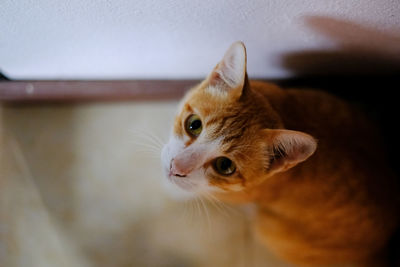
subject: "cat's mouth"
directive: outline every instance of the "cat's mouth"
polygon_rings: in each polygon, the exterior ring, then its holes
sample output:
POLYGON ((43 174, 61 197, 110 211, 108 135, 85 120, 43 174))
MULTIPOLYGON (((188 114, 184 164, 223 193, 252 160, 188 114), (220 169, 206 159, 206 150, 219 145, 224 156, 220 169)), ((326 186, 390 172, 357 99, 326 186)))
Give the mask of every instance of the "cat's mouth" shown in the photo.
POLYGON ((182 189, 189 191, 192 191, 194 187, 194 186, 188 179, 174 175, 169 174, 168 176, 168 180, 175 185, 181 188, 182 189))
POLYGON ((168 175, 182 178, 187 177, 187 175, 175 174, 173 174, 170 170, 170 174, 168 175))

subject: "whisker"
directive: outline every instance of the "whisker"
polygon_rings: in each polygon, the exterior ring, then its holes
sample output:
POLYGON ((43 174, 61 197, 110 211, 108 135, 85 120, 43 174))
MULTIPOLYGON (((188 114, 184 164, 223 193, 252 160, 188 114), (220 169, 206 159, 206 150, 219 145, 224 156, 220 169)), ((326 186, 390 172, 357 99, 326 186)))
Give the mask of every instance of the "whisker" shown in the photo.
POLYGON ((212 236, 211 220, 210 217, 206 204, 204 202, 201 197, 199 197, 200 203, 201 203, 204 210, 205 215, 206 215, 208 226, 208 230, 210 235, 212 236))
POLYGON ((231 207, 214 196, 210 193, 207 192, 207 196, 211 199, 217 204, 223 207, 225 210, 235 214, 236 215, 240 213, 235 209, 231 207))
POLYGON ((129 142, 130 144, 135 145, 141 147, 152 148, 152 149, 161 151, 162 150, 162 146, 161 146, 157 144, 152 143, 150 142, 152 141, 143 139, 142 142, 134 141, 129 142))
POLYGON ((225 207, 221 207, 219 203, 215 200, 211 198, 210 194, 206 193, 204 193, 204 196, 213 206, 214 207, 222 214, 225 215, 229 215, 224 208, 225 207))
POLYGON ((189 204, 190 208, 190 215, 189 222, 192 224, 195 220, 194 221, 195 215, 195 206, 193 201, 192 200, 187 202, 189 204))
POLYGON ((230 210, 227 209, 227 208, 223 206, 219 203, 215 201, 210 199, 210 202, 213 203, 214 203, 214 205, 220 213, 222 215, 225 217, 231 217, 232 213, 231 215, 230 210))
POLYGON ((150 134, 155 141, 162 146, 166 143, 161 139, 161 138, 156 135, 152 133, 150 133, 150 134))
POLYGON ((135 149, 137 150, 133 150, 137 153, 148 155, 156 156, 156 157, 160 158, 160 153, 159 151, 144 149, 135 149))
POLYGON ((129 143, 130 144, 142 146, 151 147, 159 149, 163 147, 161 146, 157 145, 159 144, 152 143, 150 140, 144 139, 139 141, 137 140, 130 140, 129 143))
POLYGON ((189 202, 185 201, 181 204, 183 204, 183 209, 181 209, 181 213, 179 215, 179 220, 183 220, 186 221, 187 209, 188 209, 187 205, 188 207, 188 203, 189 202))
POLYGON ((199 203, 198 198, 195 198, 194 201, 196 209, 197 215, 201 217, 199 218, 203 218, 201 213, 203 212, 201 211, 199 203))
MULTIPOLYGON (((191 224, 194 220, 193 221, 194 209, 193 202, 191 201, 183 201, 183 209, 180 215, 180 219, 181 219, 191 224)), ((171 179, 170 182, 174 184, 176 186, 178 186, 177 182, 173 179, 171 179)))
POLYGON ((145 145, 138 145, 138 147, 136 148, 150 151, 158 152, 161 152, 161 149, 159 148, 154 147, 145 145))
POLYGON ((189 201, 184 201, 185 205, 185 212, 184 217, 185 221, 187 221, 190 225, 193 221, 193 206, 191 202, 189 201))
POLYGON ((147 147, 151 148, 162 151, 161 150, 163 146, 155 143, 152 140, 148 139, 142 139, 141 142, 134 140, 136 141, 129 142, 132 144, 143 147, 147 147))
POLYGON ((158 147, 162 147, 164 144, 164 143, 161 139, 161 138, 155 135, 150 131, 145 131, 142 129, 133 129, 129 131, 131 132, 131 133, 138 137, 148 141, 149 142, 150 142, 158 147))

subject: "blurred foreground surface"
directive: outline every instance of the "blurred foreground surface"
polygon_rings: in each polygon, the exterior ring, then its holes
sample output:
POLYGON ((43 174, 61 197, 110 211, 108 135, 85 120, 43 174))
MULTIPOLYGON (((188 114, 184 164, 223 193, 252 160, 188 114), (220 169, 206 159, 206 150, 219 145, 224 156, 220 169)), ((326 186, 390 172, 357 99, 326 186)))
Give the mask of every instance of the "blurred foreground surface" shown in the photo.
POLYGON ((160 168, 158 139, 167 141, 177 102, 141 103, 110 104, 1 106, 0 183, 0 266, 14 267, 76 266, 200 266, 276 266, 289 266, 279 262, 259 245, 255 239, 244 213, 236 208, 206 201, 174 201, 162 188, 163 175, 160 168))

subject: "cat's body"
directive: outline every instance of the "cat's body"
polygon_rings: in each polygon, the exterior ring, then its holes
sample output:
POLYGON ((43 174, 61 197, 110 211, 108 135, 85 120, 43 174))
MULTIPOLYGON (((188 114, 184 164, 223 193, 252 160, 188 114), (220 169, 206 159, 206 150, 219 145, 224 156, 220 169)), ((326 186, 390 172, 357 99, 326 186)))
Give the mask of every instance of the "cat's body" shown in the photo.
POLYGON ((238 193, 220 194, 221 198, 226 201, 255 203, 257 207, 256 227, 260 237, 272 251, 295 263, 316 264, 370 261, 383 248, 397 224, 398 216, 396 210, 398 206, 394 177, 386 168, 382 151, 375 131, 360 113, 338 99, 320 91, 306 90, 284 90, 270 84, 259 82, 250 82, 252 89, 265 97, 277 112, 286 128, 311 134, 318 140, 318 149, 308 160, 284 172, 275 174, 272 179, 268 179, 258 186, 238 193))
POLYGON ((163 152, 164 167, 170 180, 186 190, 199 194, 206 191, 225 201, 240 203, 253 203, 257 207, 254 222, 259 237, 269 248, 282 258, 299 265, 351 264, 383 266, 382 253, 388 240, 398 224, 399 197, 396 181, 386 166, 383 153, 375 131, 361 114, 342 101, 323 92, 308 90, 284 90, 270 84, 252 81, 248 82, 245 72, 245 54, 243 45, 237 42, 228 51, 224 58, 204 82, 189 92, 183 101, 175 122, 173 136, 163 152))

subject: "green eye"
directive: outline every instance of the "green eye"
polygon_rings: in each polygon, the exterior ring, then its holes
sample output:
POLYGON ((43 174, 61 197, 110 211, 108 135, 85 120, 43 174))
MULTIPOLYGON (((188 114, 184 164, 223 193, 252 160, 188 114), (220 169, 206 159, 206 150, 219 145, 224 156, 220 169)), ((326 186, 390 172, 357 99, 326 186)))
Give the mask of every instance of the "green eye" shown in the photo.
POLYGON ((185 128, 188 134, 195 137, 199 136, 202 130, 202 123, 199 116, 197 115, 190 115, 187 119, 185 124, 185 128))
POLYGON ((236 169, 236 165, 230 159, 226 157, 219 157, 215 159, 213 166, 214 168, 219 174, 228 176, 234 173, 236 169))

